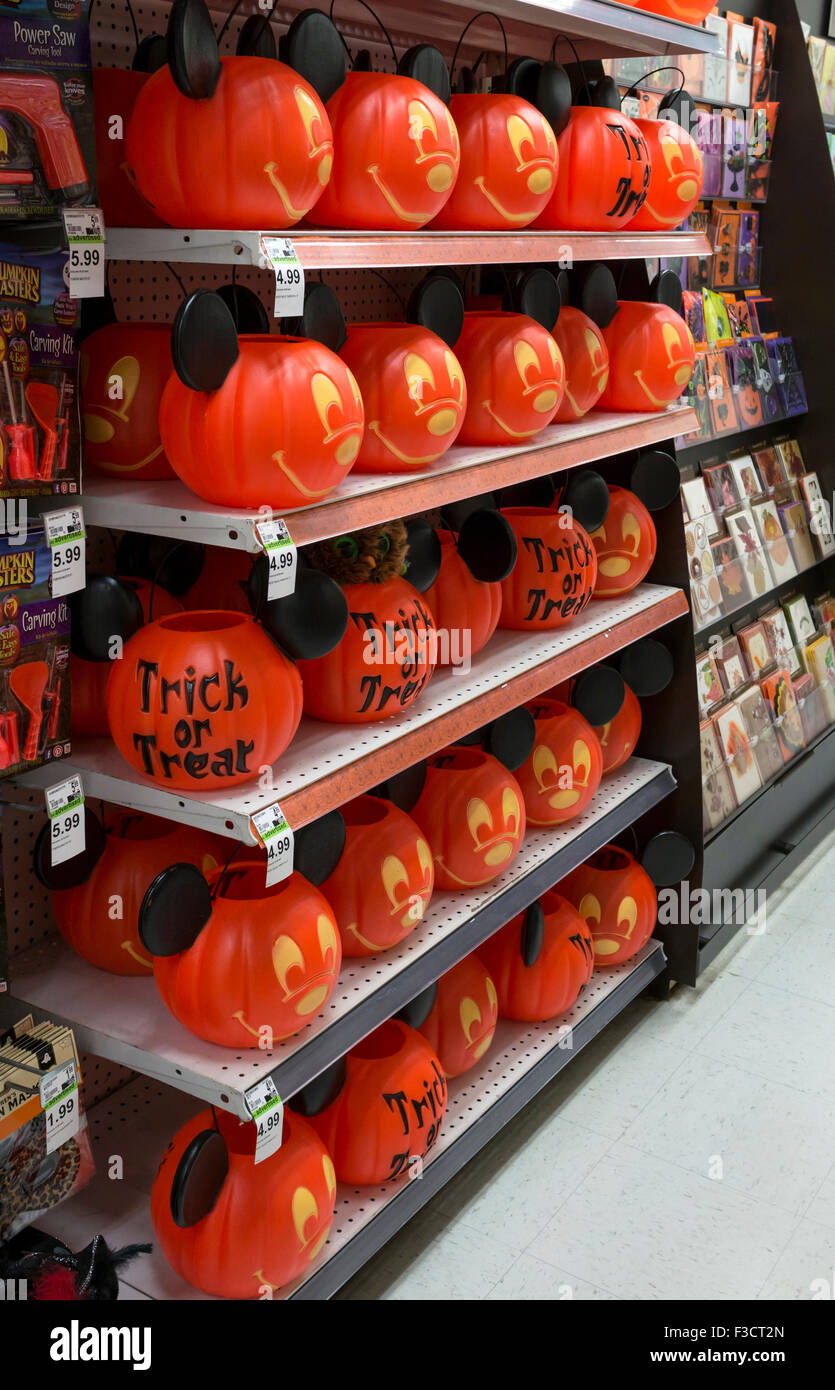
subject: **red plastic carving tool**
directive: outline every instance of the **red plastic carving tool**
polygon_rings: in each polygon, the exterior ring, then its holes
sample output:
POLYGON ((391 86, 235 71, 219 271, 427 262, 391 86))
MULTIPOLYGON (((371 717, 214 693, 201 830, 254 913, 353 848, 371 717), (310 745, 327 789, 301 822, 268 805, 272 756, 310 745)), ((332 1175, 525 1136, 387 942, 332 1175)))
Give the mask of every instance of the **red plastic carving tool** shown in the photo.
POLYGON ((56 450, 58 440, 57 419, 60 407, 58 390, 52 384, 41 382, 30 382, 26 388, 26 401, 31 412, 44 434, 44 441, 38 468, 38 478, 51 481, 54 473, 56 450))
POLYGON ((10 377, 8 362, 4 360, 2 366, 7 392, 12 423, 4 426, 10 441, 8 464, 9 479, 13 481, 25 481, 33 479, 37 476, 36 472, 34 448, 34 430, 23 421, 18 421, 14 398, 13 385, 10 377))
POLYGON ((40 735, 43 718, 43 698, 49 675, 49 667, 45 661, 33 661, 18 666, 10 672, 10 684, 12 692, 21 704, 31 714, 23 754, 23 761, 33 761, 37 759, 40 735))

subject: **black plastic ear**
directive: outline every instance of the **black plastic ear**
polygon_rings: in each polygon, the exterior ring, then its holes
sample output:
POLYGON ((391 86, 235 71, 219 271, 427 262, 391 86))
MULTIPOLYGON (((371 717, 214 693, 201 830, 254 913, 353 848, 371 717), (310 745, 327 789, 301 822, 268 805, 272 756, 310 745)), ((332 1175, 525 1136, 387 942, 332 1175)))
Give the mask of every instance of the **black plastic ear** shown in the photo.
POLYGON ((222 72, 217 42, 209 13, 203 0, 174 0, 167 29, 167 57, 173 80, 181 93, 190 99, 203 100, 212 98, 222 72))
POLYGON ((682 309, 682 286, 679 277, 672 270, 663 270, 652 280, 649 291, 649 300, 669 308, 680 314, 682 309))
POLYGON ((588 669, 578 676, 572 689, 571 702, 593 728, 599 728, 608 723, 619 713, 625 698, 625 685, 623 677, 614 667, 603 664, 588 669))
POLYGON ((318 886, 324 882, 335 869, 345 848, 346 832, 344 818, 339 810, 335 809, 295 831, 294 844, 293 867, 311 883, 318 886))
POLYGON ((347 1071, 346 1059, 344 1055, 293 1095, 290 1104, 292 1110, 304 1116, 316 1115, 328 1107, 339 1095, 345 1082, 347 1071))
POLYGON ((689 132, 692 118, 696 109, 694 101, 684 88, 672 90, 665 94, 658 106, 657 117, 674 121, 689 132))
POLYGON ((618 657, 618 667, 623 678, 634 694, 641 699, 659 694, 668 686, 674 675, 674 661, 670 650, 661 642, 653 638, 643 638, 627 647, 618 657))
POLYGON ((630 488, 651 512, 662 510, 678 499, 680 491, 681 475, 675 458, 660 450, 653 450, 644 454, 638 459, 633 467, 630 478, 630 488))
POLYGON ((508 520, 495 510, 487 509, 471 513, 464 522, 458 535, 457 550, 473 577, 484 582, 497 582, 505 579, 513 571, 517 556, 517 544, 515 534, 508 520))
POLYGON ((323 103, 327 102, 344 82, 347 70, 345 48, 338 31, 330 19, 322 11, 311 9, 302 12, 294 19, 280 45, 280 58, 307 81, 316 91, 323 103))
POLYGON ((424 278, 411 293, 406 310, 406 319, 410 322, 417 323, 437 334, 450 348, 454 348, 463 328, 465 307, 461 288, 451 276, 442 273, 434 272, 424 278))
POLYGON ((138 922, 139 937, 145 947, 152 955, 166 957, 176 955, 192 946, 212 915, 212 898, 208 883, 198 868, 192 864, 180 863, 167 868, 157 875, 147 889, 140 908, 138 922))
POLYGON ((541 952, 544 941, 544 912, 540 902, 536 901, 528 907, 524 914, 520 935, 520 951, 525 967, 530 968, 535 964, 541 952))
POLYGON ((283 321, 282 327, 284 334, 312 339, 321 343, 336 353, 345 343, 347 336, 345 318, 339 301, 332 288, 320 282, 309 282, 305 288, 304 307, 301 315, 283 321))
POLYGON ((168 60, 167 38, 163 35, 153 34, 145 37, 141 40, 137 47, 132 64, 132 70, 147 73, 153 73, 166 64, 168 60))
POLYGON ((572 516, 590 534, 603 524, 608 513, 610 502, 610 493, 604 478, 593 469, 581 469, 571 473, 560 497, 560 505, 570 508, 572 516))
POLYGON ((427 770, 425 762, 419 762, 388 779, 374 788, 372 794, 388 800, 407 814, 418 801, 425 785, 427 770))
POLYGON ((359 49, 355 55, 351 67, 351 72, 371 72, 373 69, 372 57, 369 49, 359 49))
POLYGON ((678 884, 689 875, 695 862, 696 852, 692 843, 683 833, 673 830, 666 830, 654 835, 644 847, 641 857, 642 866, 657 887, 668 887, 678 884))
POLYGON ((269 334, 271 326, 270 316, 259 297, 248 287, 234 283, 230 283, 218 289, 217 293, 229 310, 233 318, 237 335, 269 334))
POLYGON ((505 308, 524 314, 539 323, 550 332, 556 324, 560 310, 560 295, 557 279, 549 269, 540 266, 523 269, 512 275, 505 299, 505 308))
POLYGON ((295 659, 315 659, 326 655, 336 647, 344 635, 348 625, 348 607, 344 592, 335 580, 319 571, 303 568, 298 571, 294 593, 265 603, 258 615, 262 626, 279 646, 295 659))
POLYGON ((440 569, 442 554, 441 544, 435 529, 428 523, 420 519, 411 519, 406 522, 408 542, 407 560, 404 572, 404 576, 412 586, 422 593, 429 589, 436 579, 440 569))
POLYGON ((446 62, 439 50, 432 45, 421 43, 410 48, 400 59, 397 69, 398 74, 412 78, 420 82, 436 95, 443 103, 448 104, 451 95, 450 78, 446 62))
POLYGON ((395 1016, 398 1019, 413 1028, 418 1029, 424 1024, 434 1007, 437 995, 438 982, 436 980, 406 1004, 395 1016))
POLYGON ((172 327, 171 348, 173 365, 182 382, 192 390, 208 392, 220 389, 239 355, 238 337, 234 319, 226 303, 218 294, 207 290, 198 290, 191 294, 179 308, 172 327))
POLYGON ((551 61, 541 63, 531 58, 523 57, 515 60, 509 67, 506 79, 506 90, 523 98, 540 111, 557 135, 564 130, 569 120, 572 101, 571 83, 567 72, 561 65, 551 61))
POLYGON ((604 76, 589 84, 582 83, 575 97, 575 105, 588 105, 594 107, 621 111, 621 98, 617 84, 611 76, 604 76))
POLYGON ((170 1196, 170 1211, 175 1225, 184 1229, 193 1226, 211 1212, 216 1203, 228 1175, 229 1157, 226 1143, 218 1129, 209 1128, 195 1135, 183 1152, 172 1180, 170 1196))
POLYGON ((454 502, 448 503, 441 509, 441 519, 453 531, 460 532, 468 516, 483 509, 495 509, 497 504, 495 495, 491 493, 486 493, 474 497, 464 498, 454 502))
POLYGON ((89 577, 85 588, 70 596, 72 650, 85 660, 98 662, 110 659, 110 641, 115 636, 126 642, 144 623, 143 610, 135 589, 128 584, 111 576, 95 575, 89 577))
POLYGON ((568 306, 571 302, 571 279, 566 270, 563 269, 558 272, 556 277, 561 301, 561 306, 568 306))
POLYGON ((579 277, 581 286, 579 296, 575 302, 582 311, 596 323, 601 330, 605 329, 615 316, 618 306, 618 299, 614 276, 606 265, 598 263, 581 272, 579 277))
POLYGON ((556 488, 553 478, 549 475, 544 475, 500 490, 498 502, 500 508, 517 507, 550 508, 556 499, 556 488))
POLYGON ((273 60, 277 58, 277 50, 274 32, 267 16, 259 14, 253 14, 246 19, 239 33, 235 51, 238 56, 253 56, 273 60))
POLYGON ((534 746, 536 734, 536 724, 533 716, 527 708, 521 706, 500 716, 480 732, 482 746, 502 763, 508 770, 513 771, 520 767, 530 754, 534 746))
POLYGON ((127 577, 148 579, 176 597, 180 597, 191 589, 199 578, 205 563, 205 548, 201 543, 176 541, 127 531, 120 539, 116 552, 116 566, 119 573, 127 577))
POLYGON ((75 888, 89 879, 101 857, 106 845, 105 831, 99 818, 85 804, 85 850, 55 867, 51 862, 51 822, 47 821, 37 836, 33 850, 33 869, 40 883, 52 891, 60 891, 75 888))

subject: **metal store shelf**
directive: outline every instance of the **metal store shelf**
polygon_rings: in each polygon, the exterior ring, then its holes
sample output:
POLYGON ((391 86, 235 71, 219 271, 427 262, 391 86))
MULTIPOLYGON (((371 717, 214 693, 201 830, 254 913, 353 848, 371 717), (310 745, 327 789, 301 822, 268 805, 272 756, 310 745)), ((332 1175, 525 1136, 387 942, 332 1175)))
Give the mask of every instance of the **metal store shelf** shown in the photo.
MULTIPOLYGON (((405 1180, 377 1188, 338 1188, 336 1214, 329 1239, 308 1278, 284 1291, 284 1298, 317 1300, 329 1298, 373 1255, 618 1014, 666 968, 662 945, 651 940, 630 963, 597 972, 572 1008, 560 1018, 537 1026, 501 1021, 479 1071, 471 1071, 450 1083, 447 1111, 441 1133, 418 1181, 405 1180)), ((196 1112, 197 1106, 171 1090, 137 1079, 92 1110, 89 1127, 100 1157, 117 1147, 124 1160, 124 1181, 114 1185, 101 1165, 86 1189, 38 1219, 38 1226, 78 1248, 88 1241, 90 1231, 101 1230, 111 1245, 154 1241, 147 1196, 160 1157, 176 1129, 196 1112)), ((169 1300, 207 1299, 172 1271, 156 1247, 151 1255, 138 1257, 129 1268, 130 1285, 151 1298, 169 1300)))
MULTIPOLYGON (((599 460, 618 452, 657 444, 695 426, 698 420, 689 407, 678 405, 661 412, 642 414, 595 412, 578 422, 550 427, 528 446, 505 449, 450 449, 434 467, 421 474, 350 475, 327 499, 315 505, 284 514, 293 539, 301 546, 513 484, 599 460)), ((255 552, 261 550, 253 527, 271 514, 266 510, 241 509, 229 510, 203 501, 179 481, 146 482, 94 477, 82 496, 86 524, 134 531, 255 552)))
POLYGON ((605 780, 585 814, 558 830, 529 832, 513 865, 494 882, 470 894, 436 893, 422 922, 397 949, 370 958, 345 960, 331 1002, 298 1036, 278 1045, 272 1052, 220 1048, 197 1039, 168 1013, 151 978, 116 979, 91 967, 56 936, 15 958, 12 999, 0 1003, 0 1016, 15 1017, 30 1006, 72 1025, 80 1047, 246 1117, 244 1091, 270 1074, 282 1098, 289 1097, 564 876, 670 793, 677 784, 667 765, 634 757, 618 772, 605 780))
POLYGON ((610 260, 650 257, 708 256, 714 253, 704 232, 631 232, 628 227, 620 232, 553 232, 525 231, 503 232, 368 232, 288 228, 279 232, 243 230, 108 227, 105 252, 109 260, 241 265, 269 269, 271 264, 261 249, 260 235, 290 236, 301 264, 306 270, 375 267, 393 268, 502 263, 610 260))
MULTIPOLYGON (((682 590, 644 583, 619 600, 592 601, 581 620, 550 633, 497 632, 464 676, 451 667, 437 673, 416 705, 396 717, 371 725, 337 725, 304 718, 288 750, 273 770, 272 787, 264 789, 259 780, 223 792, 196 794, 170 791, 132 771, 109 739, 81 741, 70 757, 60 763, 60 777, 81 772, 86 795, 197 826, 250 843, 258 843, 249 818, 262 808, 279 801, 291 827, 300 827, 546 690, 690 611, 682 590)), ((38 790, 55 782, 59 774, 55 762, 2 783, 4 789, 19 785, 38 790)))

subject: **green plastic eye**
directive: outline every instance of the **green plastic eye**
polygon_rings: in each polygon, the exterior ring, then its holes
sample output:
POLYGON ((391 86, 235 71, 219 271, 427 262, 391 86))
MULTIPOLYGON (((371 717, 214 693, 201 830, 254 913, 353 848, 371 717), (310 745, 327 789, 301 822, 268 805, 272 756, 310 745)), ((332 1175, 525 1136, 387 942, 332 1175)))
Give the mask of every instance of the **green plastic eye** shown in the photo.
POLYGON ((355 539, 351 536, 342 536, 335 539, 332 544, 335 551, 342 557, 348 559, 357 559, 359 552, 359 548, 355 539))
POLYGON ((381 533, 378 542, 378 547, 381 553, 385 555, 389 553, 391 546, 390 536, 386 533, 381 533))

